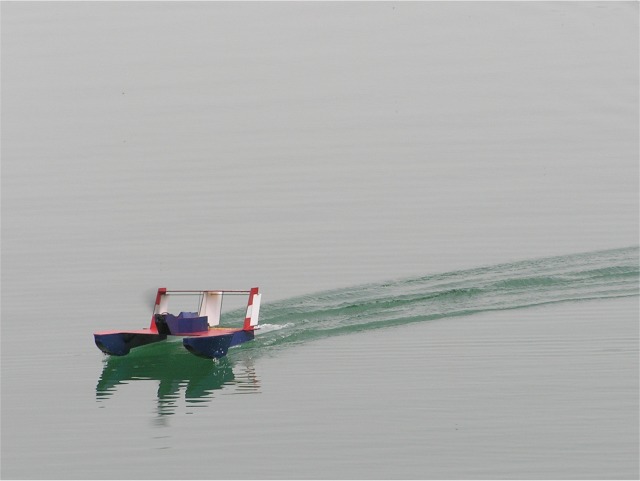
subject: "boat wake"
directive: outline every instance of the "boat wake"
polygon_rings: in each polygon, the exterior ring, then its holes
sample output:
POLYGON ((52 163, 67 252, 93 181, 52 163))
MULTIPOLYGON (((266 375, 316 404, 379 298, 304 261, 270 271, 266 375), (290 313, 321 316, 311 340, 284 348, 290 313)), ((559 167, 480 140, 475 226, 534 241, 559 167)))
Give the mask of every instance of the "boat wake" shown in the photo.
POLYGON ((259 323, 259 329, 255 331, 257 337, 258 336, 263 335, 269 332, 275 331, 289 327, 291 327, 295 324, 291 323, 283 324, 269 324, 259 323))
POLYGON ((517 309, 553 303, 639 296, 639 247, 634 247, 536 259, 365 285, 317 293, 266 304, 262 306, 261 319, 262 333, 252 342, 237 348, 242 351, 263 350, 269 346, 280 347, 326 337, 413 323, 490 311, 517 309))

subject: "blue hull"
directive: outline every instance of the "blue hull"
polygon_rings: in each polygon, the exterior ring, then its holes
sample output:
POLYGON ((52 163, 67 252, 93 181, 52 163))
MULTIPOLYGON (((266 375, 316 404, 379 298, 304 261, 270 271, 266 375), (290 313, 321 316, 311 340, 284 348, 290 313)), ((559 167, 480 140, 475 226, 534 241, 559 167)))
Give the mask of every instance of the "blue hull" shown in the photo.
MULTIPOLYGON (((192 337, 184 337, 183 344, 188 351, 197 356, 211 359, 224 357, 227 353, 229 348, 254 339, 254 331, 239 331, 227 334, 192 337)), ((105 353, 116 356, 128 355, 131 349, 153 343, 166 340, 168 335, 151 332, 145 333, 133 332, 116 332, 112 333, 100 333, 94 334, 95 342, 98 348, 105 353)))
POLYGON ((197 356, 211 359, 224 357, 230 347, 241 344, 254 339, 254 331, 239 331, 230 334, 214 336, 188 337, 183 339, 183 346, 193 354, 197 356))
POLYGON ((112 355, 121 356, 127 355, 131 349, 141 346, 165 340, 167 336, 162 334, 154 333, 136 333, 118 332, 120 333, 98 334, 94 334, 95 342, 98 348, 105 353, 112 355))

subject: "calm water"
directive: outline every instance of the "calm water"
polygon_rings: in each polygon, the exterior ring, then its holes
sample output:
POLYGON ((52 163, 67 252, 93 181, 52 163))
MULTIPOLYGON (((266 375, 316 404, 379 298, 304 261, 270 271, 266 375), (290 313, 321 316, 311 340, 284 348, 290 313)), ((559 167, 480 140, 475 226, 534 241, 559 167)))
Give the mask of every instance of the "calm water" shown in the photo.
POLYGON ((116 478, 520 478, 635 478, 638 473, 638 247, 514 263, 319 293, 264 305, 263 330, 254 342, 232 349, 228 357, 216 363, 191 356, 176 342, 148 346, 122 358, 103 356, 92 344, 88 331, 70 335, 74 342, 52 332, 48 345, 43 337, 40 351, 3 358, 3 476, 8 477, 116 478))
POLYGON ((296 478, 638 479, 639 99, 638 3, 634 2, 356 2, 350 3, 96 2, 2 3, 2 337, 2 478, 296 478), (178 342, 149 346, 122 358, 104 357, 93 344, 92 331, 147 326, 154 289, 245 289, 255 284, 264 292, 260 335, 216 364, 193 357, 178 342))

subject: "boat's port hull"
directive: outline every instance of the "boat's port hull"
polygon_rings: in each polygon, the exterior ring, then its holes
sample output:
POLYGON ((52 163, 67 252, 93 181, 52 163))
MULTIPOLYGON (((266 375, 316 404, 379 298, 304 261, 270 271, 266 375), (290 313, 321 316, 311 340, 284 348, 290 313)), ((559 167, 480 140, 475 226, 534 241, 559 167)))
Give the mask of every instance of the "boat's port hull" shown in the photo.
POLYGON ((131 349, 145 345, 165 340, 167 337, 166 335, 147 331, 149 332, 124 332, 98 333, 94 334, 95 342, 98 348, 105 353, 112 355, 121 356, 127 355, 131 349))

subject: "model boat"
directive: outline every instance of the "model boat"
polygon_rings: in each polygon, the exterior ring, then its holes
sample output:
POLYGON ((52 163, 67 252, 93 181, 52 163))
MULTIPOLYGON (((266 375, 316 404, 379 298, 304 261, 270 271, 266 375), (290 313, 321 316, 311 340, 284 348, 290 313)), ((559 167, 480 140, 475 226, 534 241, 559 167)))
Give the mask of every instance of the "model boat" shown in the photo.
POLYGON ((259 288, 255 287, 247 291, 235 290, 213 290, 189 291, 158 289, 152 316, 149 328, 123 331, 102 331, 94 333, 95 343, 100 350, 109 355, 122 356, 129 354, 131 349, 166 340, 172 337, 183 337, 182 342, 185 348, 194 355, 211 359, 225 357, 229 348, 254 339, 254 332, 258 327, 261 296, 259 288), (220 327, 223 297, 227 295, 248 295, 246 314, 241 327, 220 327), (195 296, 198 301, 198 312, 181 312, 176 315, 168 312, 171 297, 183 295, 195 296))

